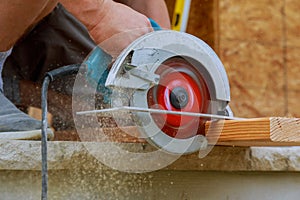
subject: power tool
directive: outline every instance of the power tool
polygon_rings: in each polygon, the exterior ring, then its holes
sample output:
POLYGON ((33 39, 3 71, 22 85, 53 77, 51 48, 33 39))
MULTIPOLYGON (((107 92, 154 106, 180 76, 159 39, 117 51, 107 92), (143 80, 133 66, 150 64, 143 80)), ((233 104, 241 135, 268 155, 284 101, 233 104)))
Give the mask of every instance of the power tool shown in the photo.
POLYGON ((160 30, 145 35, 139 38, 127 47, 114 62, 110 70, 106 67, 111 61, 111 57, 107 56, 98 48, 94 50, 85 62, 88 68, 87 79, 104 94, 105 100, 109 103, 110 108, 77 111, 78 115, 98 114, 127 111, 133 113, 133 119, 145 139, 152 144, 171 153, 181 154, 192 153, 203 147, 204 124, 209 119, 236 119, 228 105, 230 101, 230 89, 226 72, 220 60, 214 51, 203 41, 189 34, 170 30, 160 30))

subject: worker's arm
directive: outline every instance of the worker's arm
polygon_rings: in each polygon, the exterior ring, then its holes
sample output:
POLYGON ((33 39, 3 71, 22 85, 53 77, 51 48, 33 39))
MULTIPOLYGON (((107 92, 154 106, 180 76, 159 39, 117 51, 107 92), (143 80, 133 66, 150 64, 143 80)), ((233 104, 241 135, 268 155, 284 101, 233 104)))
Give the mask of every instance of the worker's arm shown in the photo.
POLYGON ((171 25, 170 24, 170 20, 166 4, 164 0, 114 0, 117 2, 125 4, 128 6, 154 20, 162 27, 166 29, 170 29, 171 25))
POLYGON ((10 49, 16 42, 29 28, 35 24, 44 17, 51 12, 57 3, 57 0, 1 0, 0 3, 0 51, 4 51, 10 49))
POLYGON ((123 38, 118 38, 118 41, 114 40, 115 43, 106 45, 110 47, 114 47, 116 51, 120 51, 127 46, 134 40, 138 37, 148 32, 152 31, 151 25, 147 17, 137 12, 125 5, 115 2, 111 0, 59 0, 64 6, 70 12, 86 26, 90 34, 97 44, 101 44, 108 39, 113 36, 119 33, 126 33, 123 38))

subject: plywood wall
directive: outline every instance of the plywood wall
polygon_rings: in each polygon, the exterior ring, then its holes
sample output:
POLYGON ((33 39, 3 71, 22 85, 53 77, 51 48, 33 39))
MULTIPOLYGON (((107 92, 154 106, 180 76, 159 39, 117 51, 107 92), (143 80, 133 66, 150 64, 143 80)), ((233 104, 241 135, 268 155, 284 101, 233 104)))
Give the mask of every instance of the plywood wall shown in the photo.
POLYGON ((285 53, 286 57, 286 72, 287 90, 288 88, 287 97, 287 103, 288 101, 287 108, 289 113, 296 116, 300 117, 300 1, 296 0, 286 0, 285 5, 285 16, 284 16, 286 24, 286 35, 285 39, 286 51, 285 53))
POLYGON ((241 1, 237 0, 219 0, 219 22, 220 32, 219 36, 220 44, 220 55, 228 72, 231 84, 232 92, 232 105, 234 109, 239 115, 252 117, 267 116, 288 116, 286 115, 300 116, 299 92, 300 64, 300 57, 298 56, 300 52, 300 1, 296 0, 262 0, 258 1, 246 0, 241 1))
MULTIPOLYGON (((217 52, 226 68, 230 80, 232 101, 231 106, 236 115, 243 117, 286 116, 293 116, 300 117, 300 26, 300 1, 296 0, 261 0, 257 1, 249 0, 192 0, 192 5, 190 15, 190 22, 187 32, 195 35, 203 39, 211 45, 217 52)), ((170 3, 172 0, 167 1, 170 8, 170 3)))

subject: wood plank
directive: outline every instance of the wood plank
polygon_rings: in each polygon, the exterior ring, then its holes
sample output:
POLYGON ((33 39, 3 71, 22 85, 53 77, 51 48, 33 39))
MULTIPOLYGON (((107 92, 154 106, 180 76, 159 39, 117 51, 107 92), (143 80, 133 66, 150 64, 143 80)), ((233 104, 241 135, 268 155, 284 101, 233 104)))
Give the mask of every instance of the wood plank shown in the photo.
POLYGON ((214 143, 218 138, 217 145, 243 146, 294 146, 292 145, 300 146, 300 119, 294 118, 288 118, 272 117, 270 118, 258 118, 243 120, 233 120, 210 122, 206 122, 206 136, 210 143, 214 143))
MULTIPOLYGON (((27 111, 27 114, 32 117, 38 120, 42 120, 42 110, 39 108, 34 107, 30 106, 27 111)), ((52 114, 48 112, 47 114, 48 124, 50 127, 52 124, 53 117, 52 114)))
MULTIPOLYGON (((243 120, 227 120, 223 121, 207 122, 205 128, 205 134, 210 144, 230 146, 300 146, 300 119, 294 118, 284 118, 275 117, 271 118, 259 118, 243 120)), ((109 141, 129 143, 143 143, 147 141, 137 138, 140 134, 137 128, 133 126, 129 127, 102 128, 100 132, 108 136, 105 138, 96 136, 94 131, 85 131, 85 133, 92 133, 90 137, 85 137, 82 141, 95 141, 102 142, 109 141)), ((65 141, 66 140, 78 140, 74 136, 78 137, 75 131, 56 132, 55 140, 65 141)))
MULTIPOLYGON (((53 119, 52 121, 55 128, 65 128, 74 127, 73 123, 72 108, 72 101, 71 97, 65 94, 62 94, 57 92, 50 89, 48 91, 48 111, 53 115, 53 119)), ((41 87, 39 84, 31 82, 31 81, 22 80, 19 85, 20 89, 20 105, 27 105, 25 106, 40 108, 41 102, 41 87)))
POLYGON ((270 118, 270 137, 273 142, 278 142, 276 141, 285 142, 300 142, 300 119, 296 118, 276 118, 272 117, 274 118, 270 118))

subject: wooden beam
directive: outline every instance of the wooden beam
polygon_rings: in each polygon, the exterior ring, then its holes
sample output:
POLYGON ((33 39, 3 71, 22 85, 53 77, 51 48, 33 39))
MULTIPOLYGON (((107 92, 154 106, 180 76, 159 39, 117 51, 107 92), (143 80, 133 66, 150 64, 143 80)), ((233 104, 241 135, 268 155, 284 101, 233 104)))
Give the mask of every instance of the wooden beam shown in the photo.
MULTIPOLYGON (((300 119, 294 118, 280 118, 259 118, 243 120, 230 120, 211 122, 207 122, 205 128, 205 134, 210 144, 233 146, 300 146, 300 119)), ((108 137, 104 138, 95 136, 95 131, 90 131, 92 133, 90 138, 85 136, 84 141, 95 141, 96 137, 98 142, 111 141, 129 143, 142 143, 147 141, 137 138, 140 134, 136 127, 124 127, 120 128, 114 127, 116 128, 105 128, 101 129, 101 133, 103 133, 108 137)), ((56 132, 55 140, 75 140, 76 133, 70 131, 56 132)), ((89 131, 84 132, 89 134, 89 131)))
MULTIPOLYGON (((72 101, 71 96, 64 94, 59 93, 50 89, 48 91, 48 109, 49 113, 51 113, 53 117, 53 124, 55 124, 56 119, 59 119, 62 123, 58 124, 58 126, 62 126, 64 128, 69 127, 73 127, 72 105, 72 101)), ((38 84, 34 83, 30 81, 22 80, 19 85, 20 89, 20 105, 32 107, 40 108, 41 102, 41 86, 38 84)))
POLYGON ((206 136, 210 144, 211 143, 217 143, 219 145, 242 146, 290 146, 294 145, 299 146, 300 144, 300 119, 294 118, 286 118, 273 117, 269 118, 259 118, 243 120, 231 120, 211 122, 207 122, 205 127, 206 136))
MULTIPOLYGON (((42 110, 39 108, 34 107, 30 106, 27 110, 27 114, 32 117, 38 120, 42 120, 42 110)), ((48 112, 47 115, 48 122, 48 126, 50 126, 51 128, 53 118, 52 114, 48 112)))

